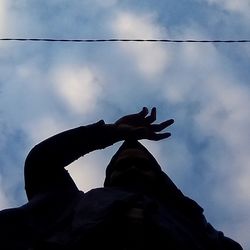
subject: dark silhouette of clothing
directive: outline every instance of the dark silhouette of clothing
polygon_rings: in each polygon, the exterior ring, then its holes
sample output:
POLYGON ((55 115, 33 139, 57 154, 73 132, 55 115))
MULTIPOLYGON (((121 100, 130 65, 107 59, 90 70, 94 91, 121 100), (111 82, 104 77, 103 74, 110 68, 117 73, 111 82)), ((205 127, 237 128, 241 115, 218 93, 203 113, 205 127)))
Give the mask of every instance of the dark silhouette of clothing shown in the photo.
POLYGON ((206 220, 203 214, 203 209, 194 201, 183 194, 163 171, 153 156, 138 142, 125 142, 114 156, 106 170, 106 177, 103 188, 95 188, 85 193, 79 190, 65 168, 68 165, 82 156, 92 151, 105 148, 120 140, 114 132, 115 126, 105 124, 102 120, 97 123, 87 126, 83 126, 60 133, 42 142, 34 147, 27 156, 25 164, 25 188, 29 202, 18 208, 3 210, 0 215, 1 250, 17 250, 31 249, 35 250, 62 249, 66 250, 95 249, 155 249, 159 250, 164 249, 178 250, 182 249, 203 250, 238 250, 242 249, 238 243, 227 237, 221 232, 216 230, 206 220), (148 154, 153 164, 159 178, 155 193, 146 193, 122 187, 115 187, 110 184, 110 176, 116 159, 123 150, 129 147, 136 147, 148 154))

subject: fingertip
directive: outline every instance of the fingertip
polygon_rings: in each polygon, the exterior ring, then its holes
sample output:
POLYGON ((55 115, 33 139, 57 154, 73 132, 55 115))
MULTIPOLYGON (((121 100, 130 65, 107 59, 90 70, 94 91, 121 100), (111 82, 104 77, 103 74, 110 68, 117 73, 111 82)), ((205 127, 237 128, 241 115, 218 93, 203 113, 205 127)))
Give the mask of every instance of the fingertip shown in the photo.
POLYGON ((151 113, 157 114, 156 113, 156 107, 154 107, 151 109, 151 113))
POLYGON ((140 114, 145 116, 146 115, 148 114, 148 108, 147 107, 143 107, 142 112, 141 110, 140 114))
POLYGON ((169 126, 173 124, 174 123, 174 119, 170 119, 168 120, 167 120, 161 123, 161 124, 164 128, 169 126))
POLYGON ((164 139, 169 138, 171 135, 171 133, 167 132, 163 134, 164 139))
POLYGON ((174 120, 174 119, 171 119, 169 120, 172 125, 175 121, 174 120))
POLYGON ((171 133, 167 132, 168 133, 157 134, 155 135, 154 140, 158 141, 166 139, 170 137, 171 135, 171 133))
POLYGON ((151 110, 151 115, 150 113, 151 118, 151 122, 154 122, 156 119, 156 107, 153 107, 151 110))

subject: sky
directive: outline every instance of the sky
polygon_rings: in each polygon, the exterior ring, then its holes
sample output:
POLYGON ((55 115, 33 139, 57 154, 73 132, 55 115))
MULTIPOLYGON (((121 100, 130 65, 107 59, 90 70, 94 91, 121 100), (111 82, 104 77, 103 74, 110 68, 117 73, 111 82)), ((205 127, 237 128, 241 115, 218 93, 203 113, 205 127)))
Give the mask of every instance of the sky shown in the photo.
MULTIPOLYGON (((237 241, 246 249, 250 249, 250 123, 249 101, 250 97, 250 44, 211 44, 115 43, 91 43, 86 44, 31 42, 8 42, 0 41, 0 209, 21 206, 27 202, 24 187, 23 169, 25 158, 33 146, 52 135, 71 128, 89 124, 102 119, 107 123, 112 123, 122 116, 140 111, 143 106, 156 107, 158 111, 158 122, 174 117, 176 123, 168 129, 172 134, 171 138, 160 142, 143 141, 156 158, 162 167, 184 194, 195 200, 203 207, 206 218, 217 230, 223 231, 225 235, 237 241)), ((115 38, 162 39, 250 39, 250 0, 168 0, 139 0, 135 1, 131 0, 45 0, 41 1, 23 0, 0 0, 0 38, 11 37, 70 39, 92 38, 101 39, 115 38)), ((103 185, 105 169, 112 155, 120 147, 118 143, 112 147, 91 153, 66 167, 80 189, 86 191, 103 185)))

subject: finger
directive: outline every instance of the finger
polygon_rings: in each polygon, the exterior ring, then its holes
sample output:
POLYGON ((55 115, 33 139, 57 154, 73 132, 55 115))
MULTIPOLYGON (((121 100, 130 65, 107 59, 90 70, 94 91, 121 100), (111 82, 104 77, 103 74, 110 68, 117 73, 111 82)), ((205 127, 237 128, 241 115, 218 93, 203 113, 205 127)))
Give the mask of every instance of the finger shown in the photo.
POLYGON ((139 115, 144 117, 148 114, 148 110, 147 107, 143 107, 142 111, 141 111, 138 113, 139 115))
POLYGON ((174 120, 173 119, 169 119, 169 120, 163 122, 159 124, 155 124, 151 125, 152 130, 155 132, 159 132, 163 130, 168 127, 174 123, 174 120))
POLYGON ((164 133, 156 134, 152 135, 149 139, 148 137, 149 140, 158 141, 165 139, 171 136, 171 133, 170 133, 166 132, 168 133, 164 133))
POLYGON ((171 133, 168 132, 164 133, 160 133, 158 134, 153 132, 147 128, 143 127, 139 127, 141 128, 131 129, 130 129, 124 134, 126 138, 141 139, 146 139, 154 141, 157 141, 165 139, 171 136, 171 133))
POLYGON ((156 109, 157 108, 153 107, 149 116, 147 118, 146 116, 146 121, 151 124, 152 123, 156 120, 156 109))

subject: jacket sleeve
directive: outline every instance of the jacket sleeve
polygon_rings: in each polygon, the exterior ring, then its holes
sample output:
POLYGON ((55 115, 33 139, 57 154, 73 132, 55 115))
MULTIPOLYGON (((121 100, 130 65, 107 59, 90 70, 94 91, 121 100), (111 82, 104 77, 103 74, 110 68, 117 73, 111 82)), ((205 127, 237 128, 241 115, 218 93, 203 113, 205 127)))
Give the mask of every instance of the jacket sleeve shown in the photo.
POLYGON ((76 186, 65 167, 82 156, 97 149, 101 149, 111 145, 120 140, 117 136, 115 125, 106 125, 103 120, 97 122, 97 123, 68 130, 51 137, 36 145, 29 153, 25 161, 24 172, 25 184, 25 188, 28 200, 39 194, 54 191, 61 191, 78 190, 76 186))

